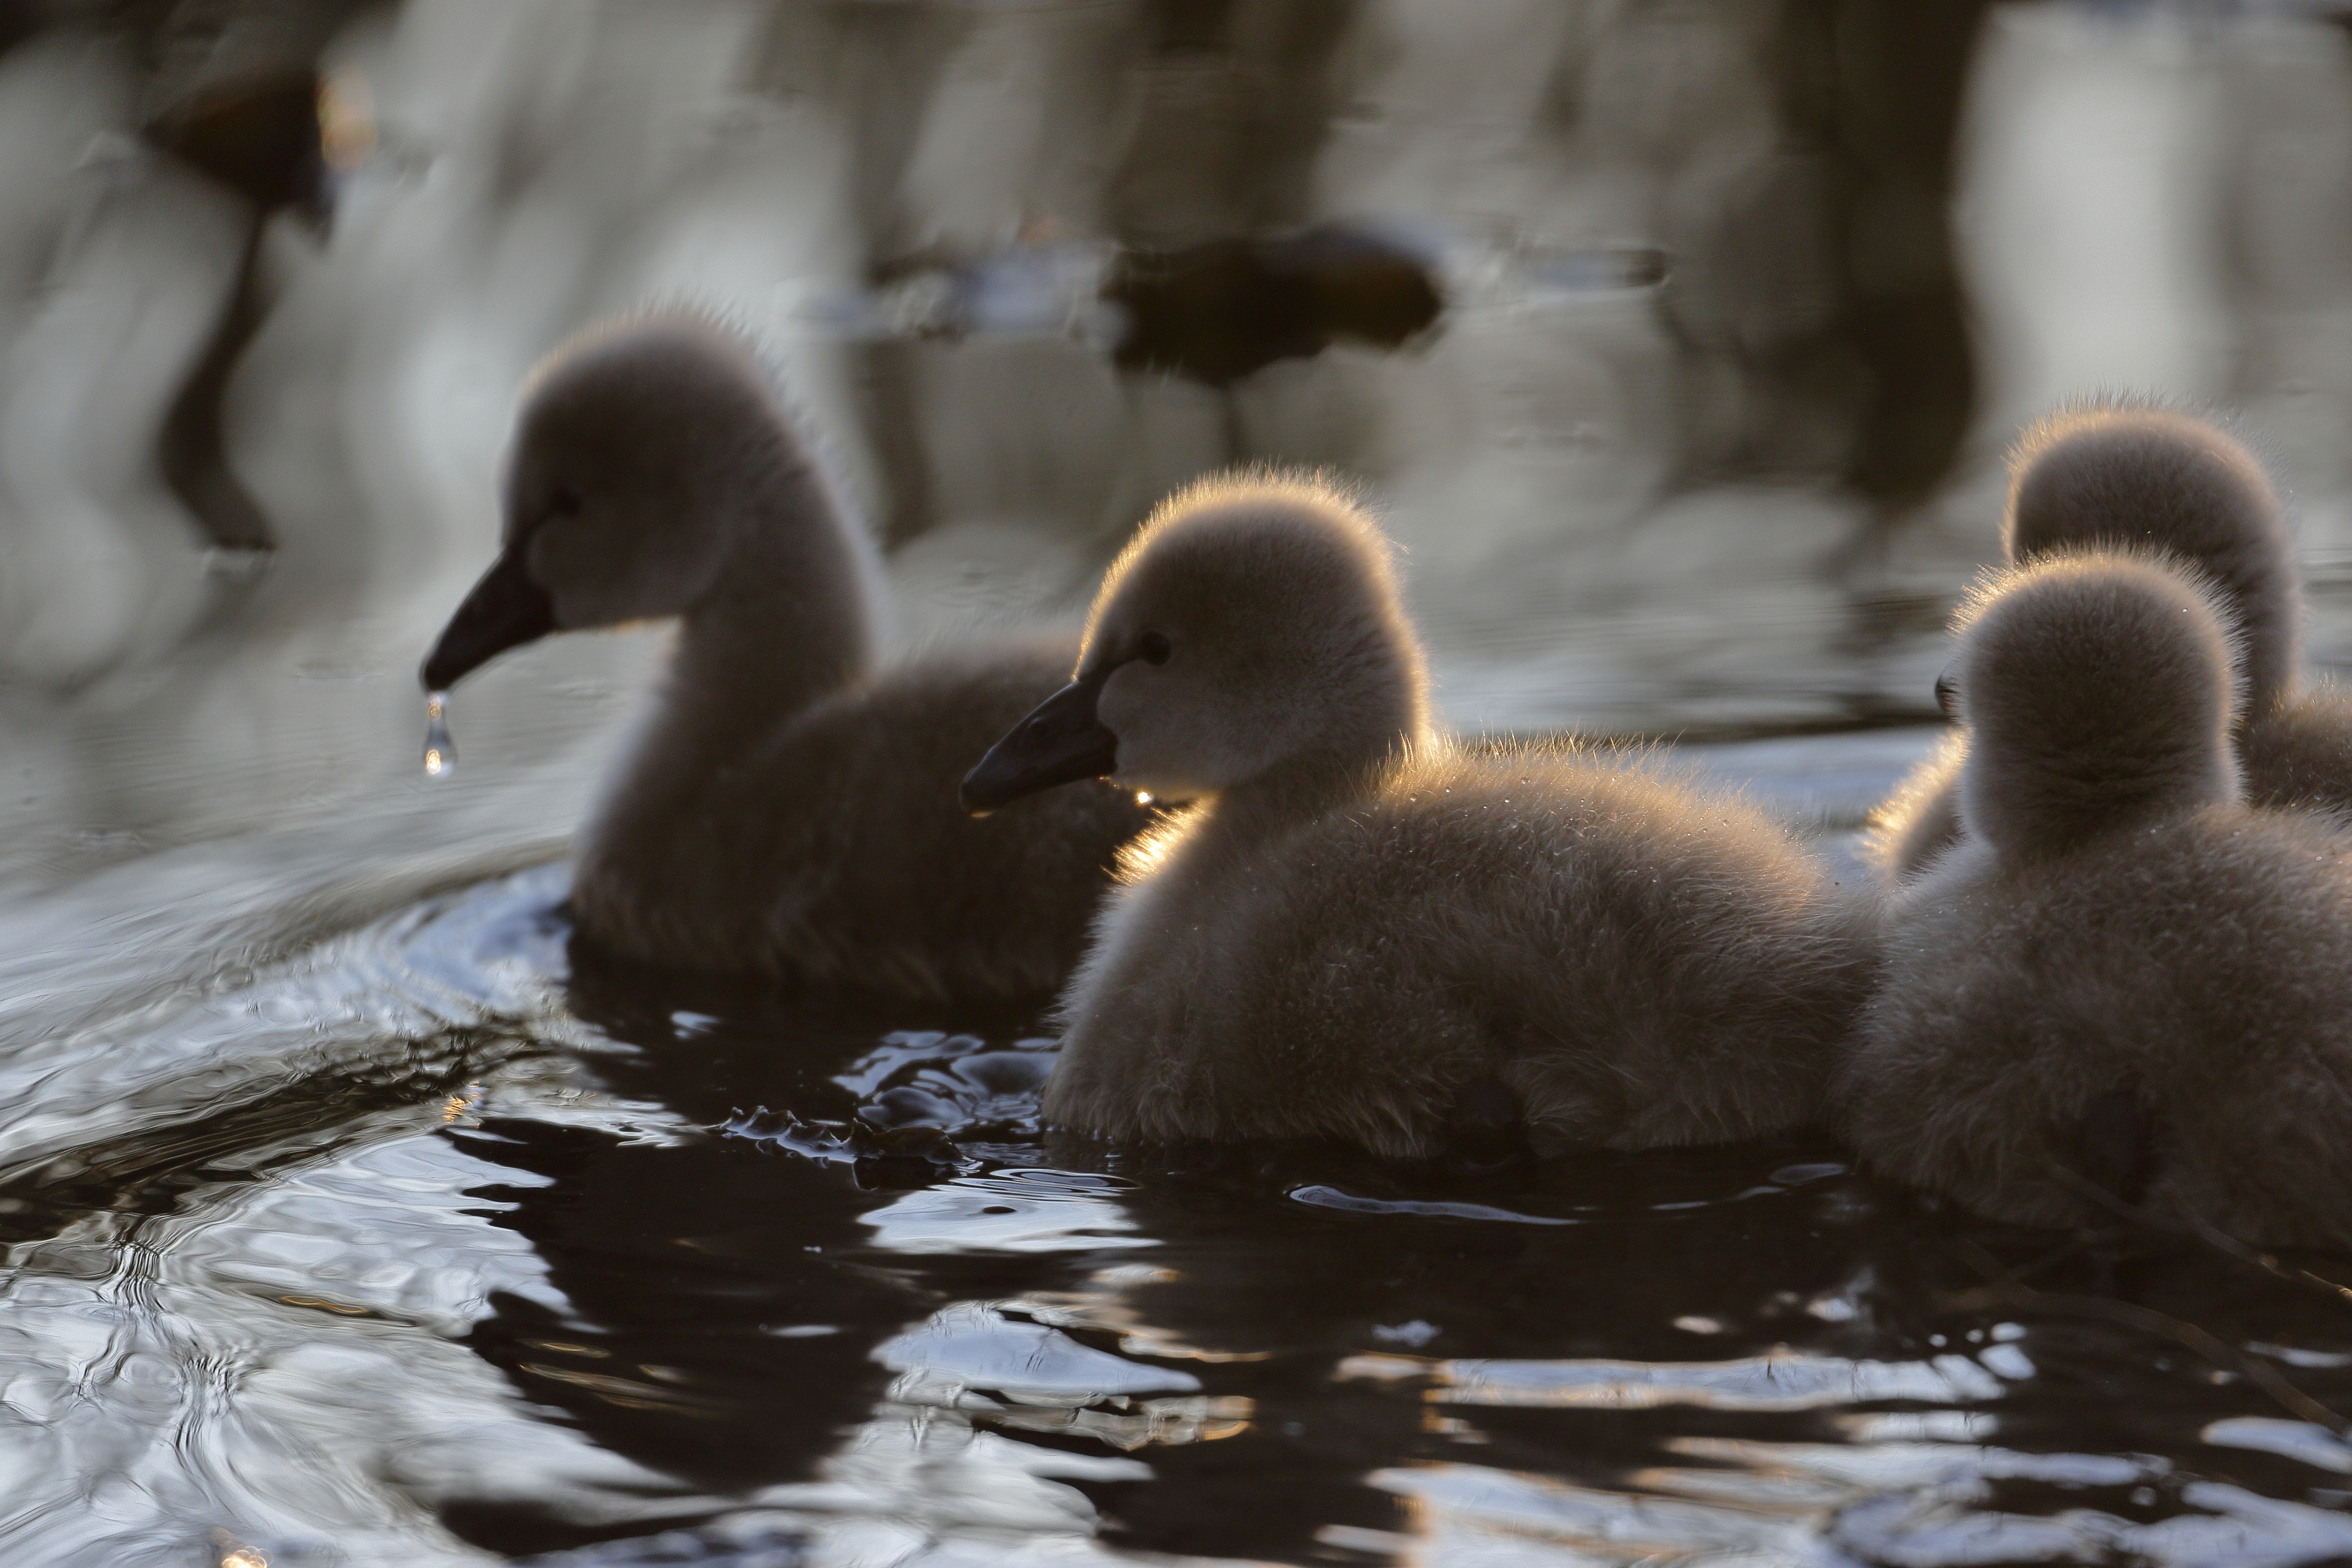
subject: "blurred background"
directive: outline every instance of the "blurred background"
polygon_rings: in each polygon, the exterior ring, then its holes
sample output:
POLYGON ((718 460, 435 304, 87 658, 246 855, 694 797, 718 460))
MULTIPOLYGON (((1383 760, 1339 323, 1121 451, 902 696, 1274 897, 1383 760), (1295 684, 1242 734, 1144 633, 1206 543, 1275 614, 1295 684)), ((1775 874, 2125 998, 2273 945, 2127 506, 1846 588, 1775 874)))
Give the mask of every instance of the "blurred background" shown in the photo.
POLYGON ((1448 715, 1460 726, 1730 739, 1928 722, 1943 614, 1995 544, 2003 450, 2021 419, 2098 389, 2158 394, 2235 417, 2297 500, 2322 661, 2352 658, 2352 31, 2320 4, 1938 0, 16 0, 0 13, 0 879, 29 894, 150 851, 244 833, 335 858, 561 837, 659 645, 657 632, 553 639, 500 662, 457 695, 457 778, 425 785, 415 661, 495 544, 495 480, 518 387, 537 358, 582 323, 653 302, 702 302, 761 340, 887 549, 909 643, 1076 616, 1108 553, 1169 487, 1236 460, 1326 464, 1360 479, 1400 539, 1448 715))

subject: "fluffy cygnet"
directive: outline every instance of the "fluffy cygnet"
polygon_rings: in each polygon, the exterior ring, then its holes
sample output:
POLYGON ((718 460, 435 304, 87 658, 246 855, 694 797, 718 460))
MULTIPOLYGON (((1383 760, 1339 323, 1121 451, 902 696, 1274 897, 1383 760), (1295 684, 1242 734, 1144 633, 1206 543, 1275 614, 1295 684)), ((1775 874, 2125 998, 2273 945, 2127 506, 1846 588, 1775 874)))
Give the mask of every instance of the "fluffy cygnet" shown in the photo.
MULTIPOLYGON (((2279 498, 2259 462, 2243 446, 2206 421, 2168 409, 2095 406, 2053 416, 2029 430, 2011 457, 2012 481, 2002 538, 2007 559, 2020 564, 2058 549, 2092 545, 2167 552, 2201 569, 2213 582, 2242 637, 2241 668, 2246 689, 2235 736, 2248 795, 2257 803, 2352 805, 2352 704, 2330 686, 2306 687, 2301 682, 2299 644, 2302 595, 2296 552, 2279 498)), ((1969 743, 1958 731, 1908 775, 1874 816, 1871 858, 1891 878, 1915 875, 1960 832, 1953 791, 1969 743)))
POLYGON ((2352 1237, 2352 835, 2332 813, 2247 805, 2232 750, 2233 653, 2218 597, 2160 560, 2094 552, 2055 554, 1993 579, 1967 607, 1954 682, 1971 740, 1957 787, 1965 836, 1891 906, 1885 975, 1832 1094, 1844 1131, 1879 1171, 1941 1192, 1997 1220, 2063 1226, 2111 1217, 2092 1187, 2179 1228, 2201 1223, 2262 1244, 2342 1245, 2352 1237))
POLYGON ((640 318, 587 333, 557 352, 529 389, 509 458, 502 554, 451 619, 421 672, 427 690, 441 690, 499 651, 551 632, 675 616, 682 624, 664 689, 577 847, 571 904, 579 930, 609 952, 672 966, 773 973, 804 983, 928 996, 1032 995, 1053 990, 1072 968, 1119 845, 1148 819, 1134 800, 1097 785, 975 821, 956 807, 956 783, 971 758, 1067 676, 1069 649, 1040 645, 877 669, 878 575, 870 544, 850 521, 782 411, 769 377, 745 344, 700 318, 640 318))
POLYGON ((1074 682, 1004 738, 965 781, 967 801, 990 807, 1058 782, 1108 773, 1120 785, 1192 804, 1128 850, 1087 958, 1064 995, 1062 1055, 1045 1092, 1045 1118, 1064 1129, 1123 1141, 1336 1136, 1384 1155, 1419 1157, 1502 1148, 1631 1147, 1739 1139, 1814 1116, 1833 1049, 1867 991, 1873 913, 1780 828, 1745 805, 1575 745, 1464 747, 1432 729, 1422 650, 1401 605, 1384 536, 1349 500, 1307 479, 1212 480, 1166 502, 1112 567, 1093 610, 1074 682))

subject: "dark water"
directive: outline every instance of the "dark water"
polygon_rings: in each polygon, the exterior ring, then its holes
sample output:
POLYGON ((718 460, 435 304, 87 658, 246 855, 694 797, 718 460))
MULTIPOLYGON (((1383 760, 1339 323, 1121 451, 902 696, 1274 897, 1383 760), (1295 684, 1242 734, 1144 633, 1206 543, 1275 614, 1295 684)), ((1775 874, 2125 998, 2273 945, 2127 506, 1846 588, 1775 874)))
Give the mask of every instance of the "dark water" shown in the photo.
MULTIPOLYGON (((2352 1456, 2323 1406, 2352 1407, 2352 1270, 2332 1258, 2235 1260, 2181 1244, 2008 1231, 1970 1223, 1867 1177, 1822 1138, 1576 1162, 1486 1184, 1311 1148, 1114 1154, 1040 1136, 1034 1105, 1053 1048, 1031 1016, 852 1006, 617 967, 570 947, 560 864, 463 887, 220 983, 58 1036, 0 1075, 8 1175, 0 1186, 0 1537, 24 1563, 454 1563, 531 1556, 566 1563, 952 1563, 1182 1559, 1409 1563, 2283 1563, 2352 1560, 2352 1456)), ((1865 793, 1921 741, 1905 731, 1721 746, 1709 758, 1792 810, 1865 793)))

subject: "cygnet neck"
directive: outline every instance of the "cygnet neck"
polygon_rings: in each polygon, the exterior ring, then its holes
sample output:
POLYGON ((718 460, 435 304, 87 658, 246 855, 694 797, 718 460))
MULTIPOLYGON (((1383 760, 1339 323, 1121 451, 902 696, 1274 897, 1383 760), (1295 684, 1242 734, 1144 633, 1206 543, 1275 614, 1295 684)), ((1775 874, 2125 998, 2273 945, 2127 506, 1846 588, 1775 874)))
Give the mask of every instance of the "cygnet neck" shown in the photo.
POLYGON ((870 677, 878 663, 881 629, 877 563, 871 547, 842 514, 821 475, 806 460, 780 462, 743 494, 729 553, 713 588, 684 613, 669 676, 666 747, 730 748, 747 733, 762 731, 783 717, 870 677))
POLYGON ((2050 773, 2004 778, 1963 773, 1961 811, 1972 832, 1986 838, 2004 860, 2016 861, 2062 854, 2104 836, 2153 826, 2241 797, 2236 767, 2225 747, 2176 778, 2095 778, 2050 773))
POLYGON ((1435 738, 1419 702, 1412 702, 1409 714, 1383 724, 1367 725, 1354 733, 1288 758, 1256 775, 1195 803, 1202 808, 1202 829, 1229 845, 1244 846, 1368 796, 1386 770, 1402 757, 1432 745, 1435 738))

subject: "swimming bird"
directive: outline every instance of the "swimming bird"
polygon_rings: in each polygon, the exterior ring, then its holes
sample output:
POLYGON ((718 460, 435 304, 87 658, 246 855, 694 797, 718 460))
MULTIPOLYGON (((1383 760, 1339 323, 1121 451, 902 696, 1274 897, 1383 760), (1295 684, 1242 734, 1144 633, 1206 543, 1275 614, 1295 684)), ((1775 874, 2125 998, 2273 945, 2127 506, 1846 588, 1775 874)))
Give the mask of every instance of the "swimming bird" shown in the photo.
POLYGON ((1339 1138, 1382 1155, 1420 1158, 1730 1141, 1813 1116, 1834 1045, 1867 991, 1871 913, 1787 832, 1735 797, 1685 786, 1662 768, 1583 745, 1460 744, 1432 723, 1423 650, 1400 599, 1386 538, 1360 508, 1311 478, 1247 476, 1207 481, 1164 502, 1113 565, 1095 603, 1074 680, 989 751, 962 786, 968 805, 992 808, 1058 783, 1107 773, 1119 785, 1189 805, 1129 849, 1085 960, 1061 999, 1062 1050, 1044 1096, 1049 1123, 1115 1141, 1339 1138))
MULTIPOLYGON (((2254 802, 2352 806, 2352 702, 2331 685, 2303 680, 2299 649, 2302 591, 2295 548, 2279 497, 2259 461, 2244 446, 2206 420, 2165 408, 2100 405, 2063 412, 2030 428, 2011 456, 2012 480, 2003 530, 2004 555, 2015 565, 2071 546, 2095 544, 2168 551, 2212 579, 2244 639, 2242 668, 2246 689, 2235 735, 2246 791, 2254 802)), ((1914 876, 1959 833, 1952 793, 1969 742, 1957 732, 1912 772, 1874 815, 1869 857, 1891 878, 1914 876)))
POLYGON ((2060 551, 1997 575, 1965 606, 1953 680, 1970 741, 1957 783, 1964 836, 1889 907, 1885 974, 1832 1089, 1841 1127, 1873 1166, 2002 1221, 2060 1226, 2106 1221, 2120 1204, 2169 1228, 2210 1227, 2259 1244, 2345 1245, 2352 1236, 2352 830, 2332 812, 2249 805, 2231 738, 2238 701, 2225 587, 2189 578, 2162 557, 2060 551))
POLYGON ((748 345, 714 323, 683 313, 642 317, 592 330, 559 349, 528 388, 508 459, 502 552, 454 615, 420 671, 427 691, 441 691, 498 653, 551 633, 675 616, 680 632, 662 690, 576 847, 570 905, 578 931, 604 951, 669 966, 768 973, 814 984, 928 997, 1050 994, 1075 963, 1118 845, 1150 819, 1135 800, 1097 785, 976 821, 957 807, 956 784, 970 758, 1065 679, 1067 647, 1015 645, 883 668, 877 560, 787 417, 770 377, 748 345))

